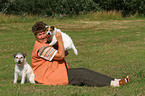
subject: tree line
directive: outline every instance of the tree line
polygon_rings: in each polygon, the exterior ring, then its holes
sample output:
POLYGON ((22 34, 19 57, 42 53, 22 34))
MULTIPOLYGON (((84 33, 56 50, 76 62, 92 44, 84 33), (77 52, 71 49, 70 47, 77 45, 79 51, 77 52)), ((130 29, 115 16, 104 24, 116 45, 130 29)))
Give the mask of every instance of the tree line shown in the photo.
POLYGON ((82 12, 84 13, 91 12, 95 12, 103 10, 107 11, 111 11, 113 10, 117 11, 121 11, 123 16, 128 16, 136 14, 145 16, 145 0, 1 0, 0 3, 0 12, 6 14, 24 15, 24 16, 28 14, 39 15, 45 16, 54 17, 57 15, 64 16, 64 15, 68 15, 72 16, 73 15, 77 15, 82 12))

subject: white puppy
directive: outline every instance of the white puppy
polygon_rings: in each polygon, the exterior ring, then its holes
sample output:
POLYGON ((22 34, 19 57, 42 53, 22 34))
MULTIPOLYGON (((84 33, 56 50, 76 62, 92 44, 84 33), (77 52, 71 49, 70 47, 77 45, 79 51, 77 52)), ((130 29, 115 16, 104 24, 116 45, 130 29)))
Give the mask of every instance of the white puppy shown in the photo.
POLYGON ((60 32, 62 36, 63 42, 63 43, 65 50, 68 50, 72 48, 75 54, 78 55, 78 53, 76 47, 75 47, 73 42, 71 38, 65 33, 64 33, 59 29, 58 29, 53 26, 46 26, 47 30, 46 29, 47 33, 45 33, 49 36, 52 36, 52 41, 48 44, 52 46, 55 44, 56 44, 57 40, 55 34, 57 33, 55 32, 60 32))
POLYGON ((35 76, 31 67, 27 62, 25 56, 27 55, 23 53, 15 53, 17 54, 13 54, 15 63, 15 67, 14 78, 14 83, 17 83, 18 76, 22 77, 21 84, 24 84, 25 82, 25 80, 30 82, 31 83, 35 83, 35 82, 34 80, 35 76))

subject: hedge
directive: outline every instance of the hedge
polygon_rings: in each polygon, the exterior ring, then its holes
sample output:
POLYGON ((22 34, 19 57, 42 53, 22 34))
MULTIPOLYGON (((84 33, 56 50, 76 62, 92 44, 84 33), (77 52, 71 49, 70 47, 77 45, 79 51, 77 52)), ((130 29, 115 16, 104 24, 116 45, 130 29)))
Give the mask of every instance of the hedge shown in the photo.
POLYGON ((132 15, 137 13, 140 15, 145 15, 145 0, 1 0, 0 3, 0 11, 1 13, 10 14, 24 15, 31 14, 38 15, 49 16, 53 17, 57 15, 62 15, 60 16, 66 15, 70 15, 70 16, 75 14, 79 14, 81 12, 88 12, 92 11, 94 12, 102 10, 110 11, 112 10, 121 11, 123 16, 125 16, 132 15))

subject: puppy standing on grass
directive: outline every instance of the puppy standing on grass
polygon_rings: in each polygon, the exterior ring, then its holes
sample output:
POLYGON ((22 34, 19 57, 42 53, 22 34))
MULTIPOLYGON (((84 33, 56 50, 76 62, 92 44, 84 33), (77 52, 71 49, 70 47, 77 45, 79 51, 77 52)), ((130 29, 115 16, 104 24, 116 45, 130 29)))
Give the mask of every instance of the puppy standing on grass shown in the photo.
POLYGON ((24 84, 26 79, 28 81, 31 83, 35 83, 34 79, 35 77, 35 76, 31 67, 27 62, 25 56, 27 55, 23 53, 15 53, 17 54, 13 54, 15 63, 15 67, 14 78, 14 83, 17 83, 18 76, 22 77, 21 84, 24 84))
POLYGON ((78 53, 76 47, 75 47, 73 42, 71 38, 65 33, 64 33, 59 29, 58 29, 53 26, 46 26, 47 30, 46 29, 47 33, 46 34, 50 37, 51 35, 52 39, 52 41, 48 44, 52 46, 55 44, 56 44, 57 40, 55 36, 56 32, 60 32, 62 36, 64 46, 65 50, 68 50, 72 48, 75 54, 78 55, 78 53))

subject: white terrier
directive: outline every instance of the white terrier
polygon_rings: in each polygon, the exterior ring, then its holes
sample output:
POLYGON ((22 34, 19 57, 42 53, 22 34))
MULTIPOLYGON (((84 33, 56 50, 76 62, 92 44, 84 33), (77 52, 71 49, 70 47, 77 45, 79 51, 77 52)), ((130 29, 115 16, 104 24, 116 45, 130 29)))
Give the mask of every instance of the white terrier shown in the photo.
POLYGON ((46 29, 47 33, 45 33, 49 36, 52 36, 52 41, 48 44, 52 46, 55 44, 56 44, 57 40, 55 34, 57 33, 55 32, 60 32, 62 36, 63 42, 63 43, 65 50, 68 50, 72 48, 75 54, 78 55, 78 53, 76 47, 75 47, 73 42, 71 38, 65 33, 64 33, 59 29, 58 29, 53 26, 46 26, 47 30, 46 29))
POLYGON ((22 77, 21 84, 24 84, 25 82, 25 80, 30 82, 31 83, 35 83, 35 82, 34 80, 35 76, 31 67, 27 62, 25 56, 27 55, 23 53, 15 53, 17 54, 13 54, 15 63, 15 67, 14 78, 14 83, 17 83, 18 76, 22 77))

